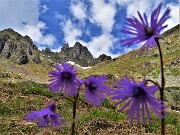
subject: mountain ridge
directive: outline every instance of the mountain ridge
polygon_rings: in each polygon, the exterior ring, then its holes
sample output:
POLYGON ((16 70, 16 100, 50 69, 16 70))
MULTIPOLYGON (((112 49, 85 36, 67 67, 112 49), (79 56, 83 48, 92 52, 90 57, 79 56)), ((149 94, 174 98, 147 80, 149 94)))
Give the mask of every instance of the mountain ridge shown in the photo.
POLYGON ((64 44, 62 47, 60 52, 53 52, 48 48, 45 49, 41 51, 38 48, 33 42, 31 38, 28 36, 23 36, 21 35, 17 32, 10 28, 0 31, 0 57, 4 57, 8 59, 10 58, 14 58, 17 64, 26 64, 30 61, 31 61, 38 64, 45 63, 47 64, 47 61, 51 62, 48 64, 53 65, 56 63, 61 63, 69 61, 73 61, 78 64, 85 67, 86 66, 91 66, 103 61, 112 59, 111 58, 111 57, 104 54, 99 56, 98 58, 94 58, 93 56, 86 46, 84 46, 78 42, 76 42, 74 46, 70 48, 68 44, 64 44))
MULTIPOLYGON (((85 74, 99 75, 105 73, 111 76, 112 74, 114 78, 117 78, 128 75, 129 76, 136 76, 134 77, 138 80, 142 80, 145 76, 151 79, 154 79, 160 83, 160 72, 159 57, 159 53, 157 47, 153 47, 148 51, 144 50, 142 54, 139 53, 140 48, 129 52, 123 55, 109 61, 105 61, 94 66, 81 73, 85 76, 87 75, 85 74)), ((179 24, 174 27, 168 30, 162 34, 162 39, 159 40, 162 51, 163 56, 164 66, 166 81, 166 85, 169 86, 180 86, 180 51, 179 46, 180 40, 179 36, 180 32, 180 24, 179 24)))
MULTIPOLYGON (((160 73, 159 56, 158 49, 155 47, 146 52, 145 50, 142 54, 139 54, 139 49, 130 52, 122 55, 116 58, 110 59, 106 57, 106 61, 103 61, 99 63, 92 65, 91 68, 86 69, 82 69, 77 66, 74 68, 77 68, 79 74, 78 77, 85 78, 90 75, 96 75, 107 74, 108 78, 113 81, 114 78, 122 77, 126 75, 135 77, 135 79, 140 80, 145 77, 151 78, 157 80, 159 83, 160 79, 160 73)), ((30 80, 41 83, 47 83, 48 77, 48 72, 52 70, 54 67, 55 62, 53 62, 53 56, 55 60, 58 53, 54 53, 57 55, 51 55, 51 50, 47 48, 45 50, 38 54, 39 56, 36 57, 32 55, 29 56, 35 61, 28 61, 28 64, 24 64, 20 65, 21 64, 14 63, 14 59, 8 58, 0 57, 0 81, 17 81, 30 80), (47 52, 47 55, 43 54, 47 52)), ((166 81, 166 86, 175 86, 179 87, 180 81, 180 62, 179 39, 179 24, 171 29, 165 32, 162 36, 166 40, 160 40, 160 44, 162 48, 163 57, 165 73, 166 81)), ((64 47, 64 50, 74 50, 66 44, 64 47)), ((65 62, 71 61, 83 67, 87 67, 88 66, 83 66, 77 63, 71 59, 65 62)), ((34 51, 32 48, 32 53, 37 50, 36 46, 28 45, 34 47, 34 51)), ((103 59, 103 55, 100 57, 103 59)), ((63 52, 64 53, 67 51, 63 52)))

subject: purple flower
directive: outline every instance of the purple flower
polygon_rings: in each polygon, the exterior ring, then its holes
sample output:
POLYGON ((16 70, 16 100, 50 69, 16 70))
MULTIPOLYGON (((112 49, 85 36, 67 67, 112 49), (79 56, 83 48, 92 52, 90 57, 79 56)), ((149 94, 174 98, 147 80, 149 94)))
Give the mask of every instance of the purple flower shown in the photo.
POLYGON ((65 121, 60 118, 63 117, 59 114, 55 113, 55 107, 56 109, 55 103, 51 103, 43 109, 39 111, 31 111, 31 113, 26 116, 26 120, 29 121, 37 121, 39 126, 43 127, 48 126, 49 122, 50 122, 51 127, 57 126, 55 127, 61 127, 61 123, 65 121))
POLYGON ((152 10, 151 16, 151 20, 150 24, 148 23, 146 14, 144 12, 143 17, 138 11, 138 13, 140 20, 134 17, 132 18, 126 18, 127 22, 125 23, 130 26, 122 29, 122 32, 128 34, 132 35, 135 37, 125 38, 127 39, 123 39, 119 42, 123 43, 123 45, 126 45, 131 46, 132 44, 139 43, 145 41, 146 41, 145 45, 147 45, 146 47, 147 51, 150 47, 157 46, 157 44, 155 40, 157 38, 160 36, 160 31, 161 31, 168 26, 167 25, 163 25, 166 20, 171 17, 170 16, 169 13, 170 13, 170 9, 168 7, 160 19, 159 16, 158 18, 161 9, 162 3, 160 3, 157 8, 153 11, 152 10))
POLYGON ((102 75, 99 77, 89 76, 86 81, 85 83, 86 89, 85 96, 86 100, 90 102, 93 105, 97 106, 101 106, 103 100, 107 98, 102 94, 104 93, 108 94, 110 90, 110 87, 109 87, 104 84, 106 81, 106 75, 102 75))
POLYGON ((63 90, 65 95, 69 94, 67 95, 71 96, 75 96, 81 87, 82 85, 82 80, 81 80, 76 77, 77 75, 77 71, 73 68, 75 67, 67 63, 65 63, 60 65, 58 64, 56 64, 56 70, 54 70, 50 72, 49 73, 50 80, 48 81, 50 82, 49 87, 52 92, 56 92, 60 91, 60 95, 61 94, 63 90))
POLYGON ((123 102, 127 101, 123 107, 119 110, 117 111, 121 112, 122 111, 129 106, 128 117, 130 120, 131 125, 136 115, 137 123, 138 125, 140 122, 140 113, 142 116, 142 120, 144 125, 146 125, 145 116, 147 114, 148 119, 150 123, 152 123, 148 106, 151 108, 154 113, 162 119, 163 117, 163 116, 160 111, 165 112, 165 107, 162 103, 164 102, 160 100, 155 98, 153 95, 158 89, 158 87, 157 85, 147 86, 146 81, 146 79, 139 83, 135 82, 134 78, 132 78, 132 82, 126 78, 121 78, 120 82, 119 82, 116 84, 115 85, 116 89, 112 92, 114 96, 110 99, 116 100, 120 100, 114 105, 116 106, 122 103, 123 102))

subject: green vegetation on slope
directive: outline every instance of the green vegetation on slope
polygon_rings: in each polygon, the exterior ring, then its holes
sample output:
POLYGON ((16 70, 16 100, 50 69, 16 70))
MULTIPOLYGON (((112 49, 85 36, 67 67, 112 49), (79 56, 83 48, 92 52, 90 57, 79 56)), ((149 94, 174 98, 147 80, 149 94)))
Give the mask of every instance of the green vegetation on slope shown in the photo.
MULTIPOLYGON (((113 59, 113 60, 103 62, 96 65, 89 69, 85 70, 81 72, 82 77, 85 77, 91 74, 96 75, 106 74, 109 75, 113 75, 117 78, 128 75, 129 76, 135 76, 136 79, 141 79, 145 77, 148 77, 156 79, 158 78, 160 74, 159 55, 158 49, 159 48, 155 47, 146 52, 145 50, 142 54, 139 53, 139 49, 137 50, 132 51, 128 53, 113 59)), ((162 49, 164 65, 165 69, 165 75, 168 76, 176 77, 180 77, 180 61, 179 38, 179 27, 180 25, 177 25, 177 26, 163 34, 163 39, 160 39, 160 44, 162 49)), ((179 83, 178 82, 174 82, 174 83, 179 85, 179 83)), ((166 85, 169 85, 168 81, 166 85)))
MULTIPOLYGON (((1 83, 0 88, 1 89, 0 93, 1 97, 0 102, 0 134, 61 134, 69 134, 70 132, 72 113, 72 103, 68 100, 62 97, 57 103, 57 112, 63 115, 63 119, 67 121, 63 124, 64 128, 60 129, 42 128, 38 127, 36 123, 30 122, 25 121, 25 115, 29 113, 32 110, 39 110, 43 108, 47 104, 55 99, 59 98, 59 93, 50 93, 47 86, 33 82, 27 81, 28 82, 23 82, 12 84, 5 83, 1 83)), ((127 113, 121 113, 117 112, 117 108, 114 107, 114 102, 107 100, 103 103, 103 106, 99 107, 93 107, 86 102, 84 96, 83 91, 82 91, 79 98, 77 112, 77 132, 80 134, 93 134, 97 133, 106 134, 121 134, 119 133, 128 134, 151 133, 156 134, 160 134, 160 119, 152 113, 153 124, 151 125, 136 127, 138 126, 131 126, 127 120, 126 122, 127 113)), ((179 113, 174 112, 170 110, 166 117, 167 134, 176 134, 180 133, 180 126, 179 113)))

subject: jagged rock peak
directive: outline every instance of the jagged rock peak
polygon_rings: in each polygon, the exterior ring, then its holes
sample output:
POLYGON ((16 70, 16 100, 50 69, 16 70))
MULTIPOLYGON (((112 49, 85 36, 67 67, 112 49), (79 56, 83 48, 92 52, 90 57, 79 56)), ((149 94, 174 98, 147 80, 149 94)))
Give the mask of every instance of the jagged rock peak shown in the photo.
POLYGON ((20 34, 15 31, 11 28, 8 28, 3 30, 0 32, 5 33, 12 33, 10 34, 14 33, 20 35, 20 34))
POLYGON ((94 65, 101 61, 108 60, 110 56, 106 56, 104 55, 100 56, 98 60, 94 58, 90 51, 89 51, 87 47, 78 42, 75 43, 74 46, 70 47, 69 44, 64 44, 64 45, 59 53, 56 52, 52 52, 48 47, 44 50, 40 51, 36 45, 34 45, 32 39, 28 36, 27 35, 23 36, 13 30, 13 29, 10 28, 0 31, 0 57, 8 58, 9 59, 13 59, 19 64, 26 64, 30 62, 32 62, 40 64, 48 64, 52 65, 55 63, 61 63, 65 62, 72 61, 81 66, 86 67, 94 65))
POLYGON ((112 59, 111 56, 107 56, 106 54, 102 54, 97 58, 95 59, 99 62, 110 60, 112 59))
POLYGON ((44 51, 46 53, 51 53, 52 52, 48 47, 46 48, 44 48, 46 49, 41 51, 44 51))
POLYGON ((29 60, 29 57, 31 60, 33 56, 34 58, 34 55, 38 50, 37 46, 33 44, 33 43, 32 39, 28 36, 23 36, 13 30, 14 29, 9 28, 2 31, 0 31, 0 57, 4 57, 10 59, 8 58, 12 58, 16 59, 17 63, 22 64, 27 64, 29 60))
POLYGON ((84 46, 78 42, 76 42, 74 46, 75 47, 86 47, 84 46))
POLYGON ((69 48, 69 44, 64 44, 62 48, 61 49, 62 52, 68 51, 70 47, 69 48))
POLYGON ((66 44, 62 47, 60 52, 59 53, 60 58, 60 62, 65 62, 69 61, 69 60, 74 62, 82 66, 88 66, 93 64, 94 62, 94 60, 93 56, 87 48, 88 47, 84 46, 78 42, 77 41, 73 47, 69 47, 69 46, 70 45, 66 44))

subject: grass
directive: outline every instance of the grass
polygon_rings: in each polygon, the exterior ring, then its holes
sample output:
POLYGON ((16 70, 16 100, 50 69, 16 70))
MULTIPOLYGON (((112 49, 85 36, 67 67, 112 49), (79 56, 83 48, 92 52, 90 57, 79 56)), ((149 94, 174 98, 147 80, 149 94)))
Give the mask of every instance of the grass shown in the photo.
MULTIPOLYGON (((50 98, 50 97, 54 96, 53 95, 49 90, 47 86, 42 84, 36 84, 35 82, 33 86, 32 82, 33 83, 32 81, 31 86, 26 87, 28 88, 22 89, 21 88, 21 92, 26 95, 33 94, 45 96, 50 98)), ((18 84, 19 86, 24 85, 24 84, 25 83, 21 84, 22 83, 18 84)))
POLYGON ((108 119, 108 120, 118 122, 116 121, 121 121, 125 120, 125 116, 126 118, 125 114, 121 113, 120 113, 115 110, 110 109, 106 110, 102 107, 103 108, 99 108, 91 112, 90 114, 86 115, 80 119, 80 123, 83 124, 87 123, 87 121, 89 121, 93 119, 101 118, 108 119))
MULTIPOLYGON (((58 92, 53 94, 49 92, 48 87, 45 85, 36 83, 31 81, 26 81, 28 82, 23 82, 14 84, 9 86, 8 84, 2 83, 0 87, 2 90, 0 93, 1 97, 0 102, 0 134, 47 134, 69 134, 70 132, 72 113, 72 102, 64 98, 60 98, 60 99, 57 103, 57 111, 63 116, 66 121, 62 130, 53 129, 47 128, 43 129, 36 126, 36 123, 28 122, 25 121, 25 115, 29 113, 32 110, 38 110, 43 108, 47 103, 52 101, 59 96, 58 92)), ((79 97, 77 113, 77 132, 80 134, 84 134, 86 133, 91 134, 95 133, 101 129, 102 134, 110 133, 113 134, 114 132, 112 129, 118 128, 116 133, 124 132, 131 133, 138 133, 139 131, 134 130, 134 128, 130 126, 128 121, 126 121, 127 114, 123 113, 119 113, 114 106, 114 102, 106 100, 101 107, 93 107, 86 102, 84 95, 82 90, 79 97)), ((179 126, 179 121, 178 117, 179 113, 171 112, 166 115, 166 124, 168 128, 168 133, 171 134, 180 133, 179 126)), ((151 133, 155 133, 153 134, 159 133, 160 129, 159 124, 160 126, 160 119, 153 114, 152 113, 152 118, 154 122, 153 124, 146 127, 142 127, 146 132, 151 133)))
MULTIPOLYGON (((169 112, 169 113, 165 115, 165 120, 166 130, 168 130, 168 133, 174 135, 179 134, 180 132, 179 128, 180 124, 179 120, 180 120, 178 117, 179 117, 179 114, 174 112, 169 112), (169 130, 170 129, 172 130, 169 130)), ((147 126, 146 129, 147 131, 152 133, 156 133, 160 134, 159 127, 161 123, 160 124, 160 119, 156 116, 153 114, 152 115, 153 122, 152 124, 147 126)))
MULTIPOLYGON (((86 77, 90 74, 97 75, 105 74, 109 75, 109 74, 113 75, 117 78, 128 75, 129 76, 133 76, 138 79, 141 79, 145 77, 148 78, 152 78, 157 79, 160 73, 159 57, 159 53, 157 48, 156 47, 151 49, 148 52, 144 51, 142 55, 139 55, 138 52, 140 50, 135 50, 128 53, 124 55, 120 56, 113 60, 100 63, 96 65, 91 68, 81 72, 82 77, 86 77)), ((177 30, 175 29, 170 35, 166 35, 164 36, 165 40, 169 42, 169 45, 162 39, 160 43, 162 49, 163 55, 164 66, 165 70, 165 74, 175 77, 179 76, 180 75, 179 62, 180 55, 178 47, 179 42, 179 38, 178 29, 177 30)), ((171 82, 166 82, 166 86, 171 86, 171 82)), ((179 81, 175 82, 177 86, 179 81)))
POLYGON ((11 109, 6 105, 2 103, 4 102, 0 101, 0 116, 2 116, 7 117, 9 113, 10 114, 11 113, 11 109))
POLYGON ((175 76, 175 77, 180 75, 180 71, 178 69, 175 69, 171 70, 172 75, 175 76))

